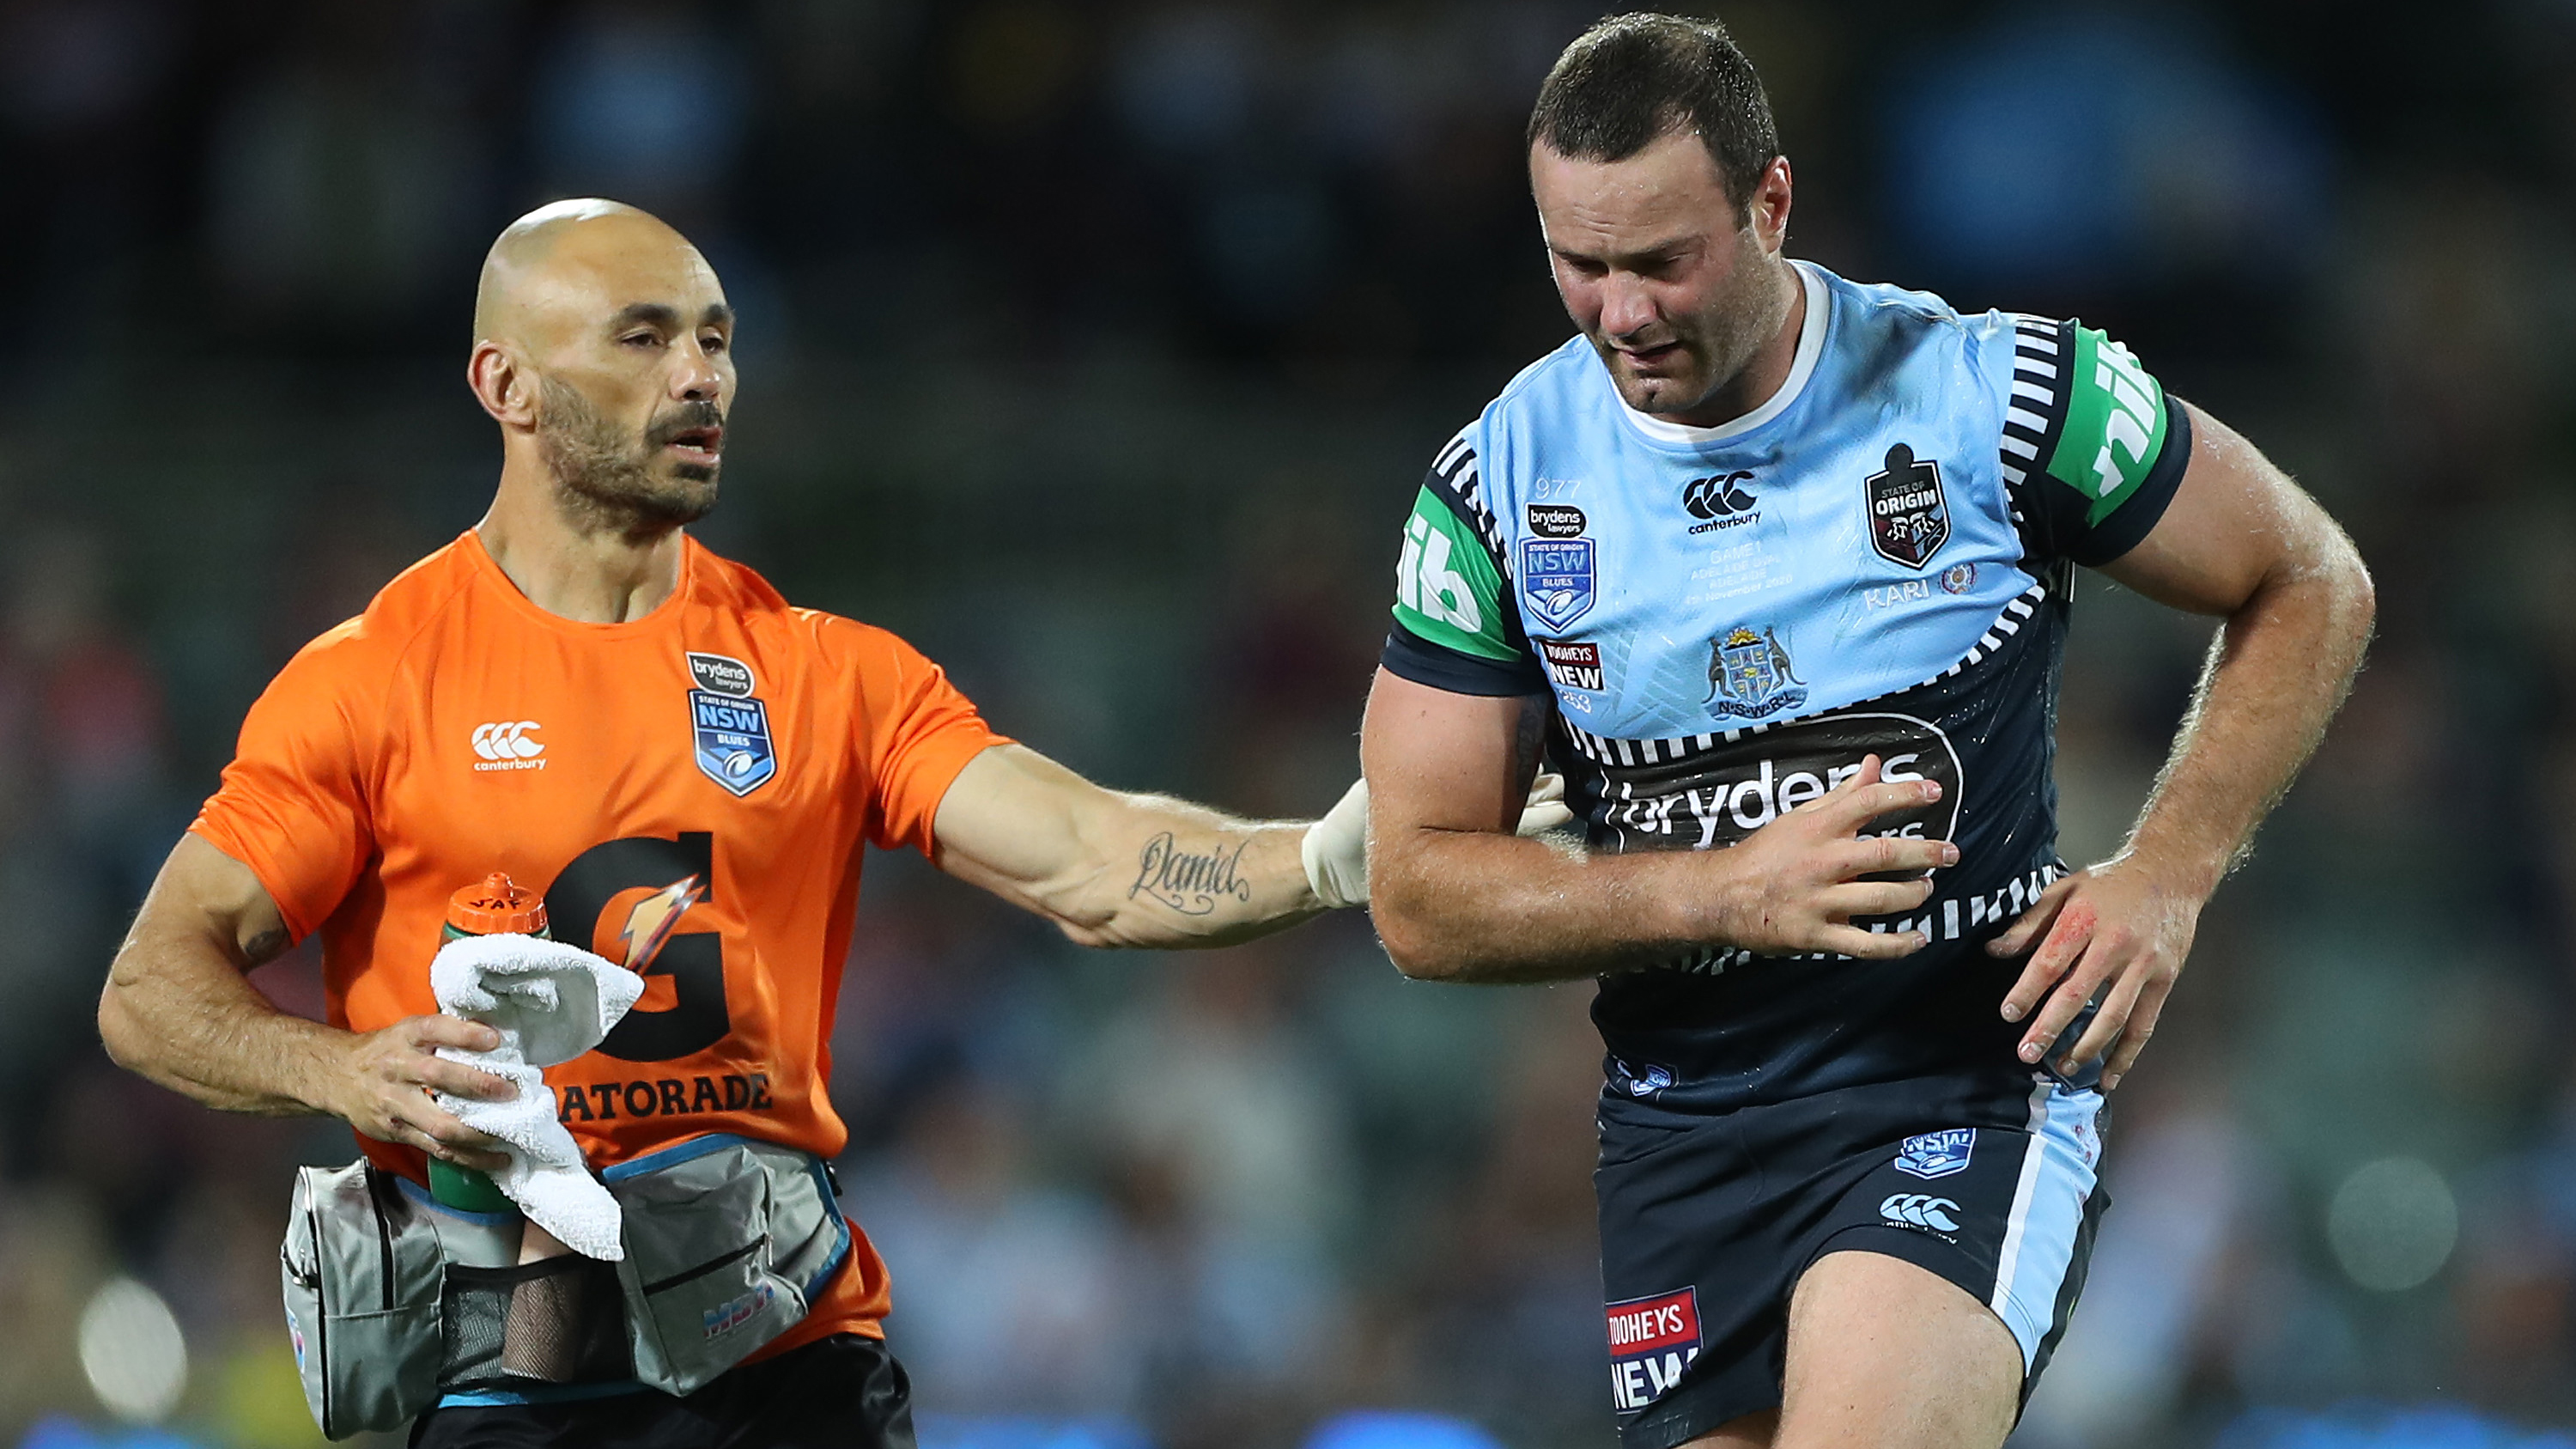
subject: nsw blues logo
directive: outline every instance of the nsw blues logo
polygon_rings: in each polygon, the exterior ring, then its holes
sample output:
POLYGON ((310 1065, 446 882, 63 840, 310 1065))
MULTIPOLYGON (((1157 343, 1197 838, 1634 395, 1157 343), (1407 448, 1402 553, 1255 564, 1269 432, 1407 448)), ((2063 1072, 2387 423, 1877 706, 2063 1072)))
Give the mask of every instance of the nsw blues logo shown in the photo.
POLYGON ((777 762, 764 702, 757 698, 737 697, 695 689, 689 691, 695 761, 706 775, 736 797, 745 796, 776 775, 777 762))
POLYGON ((1941 1178, 1963 1171, 1970 1165, 1975 1136, 1972 1128, 1954 1128, 1904 1138, 1893 1164, 1898 1171, 1926 1180, 1941 1178))
POLYGON ((1553 539, 1527 538, 1520 543, 1521 586, 1530 614, 1549 630, 1563 630, 1593 607, 1597 593, 1595 541, 1588 538, 1553 539))
POLYGON ((1675 1083, 1674 1073, 1667 1067, 1655 1064, 1636 1065, 1614 1056, 1609 1059, 1609 1081, 1613 1090, 1622 1091, 1633 1097, 1642 1099, 1655 1097, 1675 1083))
POLYGON ((1768 627, 1757 633, 1748 626, 1737 626, 1713 640, 1709 673, 1711 692, 1708 701, 1718 713, 1754 719, 1805 703, 1808 691, 1792 671, 1789 655, 1768 627))

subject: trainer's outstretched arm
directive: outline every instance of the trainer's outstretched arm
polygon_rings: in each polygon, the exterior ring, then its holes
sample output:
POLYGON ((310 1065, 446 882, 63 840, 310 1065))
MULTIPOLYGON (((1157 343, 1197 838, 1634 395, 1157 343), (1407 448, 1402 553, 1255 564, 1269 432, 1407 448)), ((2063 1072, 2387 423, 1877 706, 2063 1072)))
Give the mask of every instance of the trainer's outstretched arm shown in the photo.
POLYGON ((1512 822, 1537 762, 1546 702, 1540 697, 1492 698, 1436 690, 1381 669, 1373 686, 1361 742, 1372 805, 1371 903, 1378 933, 1399 970, 1419 978, 1498 983, 1560 980, 1655 964, 1697 945, 1731 945, 1773 954, 1822 950, 1871 960, 1906 955, 1926 944, 1920 932, 1874 932, 1850 924, 1852 917, 1908 911, 1930 895, 1929 881, 1870 882, 1855 877, 1880 871, 1923 871, 1956 861, 1956 848, 1944 841, 1854 837, 1871 817, 1938 799, 1934 782, 1882 783, 1874 756, 1842 787, 1777 819, 1724 851, 1599 855, 1514 836, 1512 822))
POLYGON ((1108 790, 1026 746, 1005 743, 986 750, 966 765, 944 795, 935 817, 933 858, 940 869, 1051 920, 1071 939, 1087 946, 1170 948, 1216 946, 1251 939, 1345 903, 1318 896, 1301 853, 1309 822, 1249 822, 1176 799, 1108 790))
POLYGON ((275 902, 251 870, 193 833, 184 836, 166 861, 112 964, 97 1016, 102 1041, 117 1064, 214 1108, 267 1115, 330 1114, 381 1140, 405 1142, 467 1166, 496 1169, 506 1163, 495 1142, 435 1106, 428 1089, 501 1100, 516 1092, 513 1083, 434 1056, 439 1045, 486 1051, 499 1043, 489 1026, 444 1016, 414 1017, 377 1032, 358 1034, 279 1011, 245 979, 245 973, 283 953, 291 939, 275 902))
POLYGON ((2097 994, 2102 1010, 2064 1061, 2069 1068, 2110 1050, 2103 1080, 2113 1086, 2138 1056, 2185 960, 2201 906, 2247 850, 2254 832, 2319 742, 2360 664, 2375 612, 2372 582, 2355 548, 2324 510, 2234 430, 2192 408, 2192 458, 2167 513, 2139 546, 2104 569, 2111 577, 2173 608, 2223 617, 2188 714, 2128 844, 2114 858, 2060 880, 1989 950, 2006 957, 2037 949, 2002 1008, 2009 1021, 2036 1012, 2021 1048, 2033 1062, 2097 994))

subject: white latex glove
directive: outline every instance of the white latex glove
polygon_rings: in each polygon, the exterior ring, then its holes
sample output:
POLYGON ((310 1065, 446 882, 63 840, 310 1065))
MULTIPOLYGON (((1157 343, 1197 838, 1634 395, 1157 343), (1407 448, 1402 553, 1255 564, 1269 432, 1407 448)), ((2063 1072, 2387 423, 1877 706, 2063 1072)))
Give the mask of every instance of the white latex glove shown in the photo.
MULTIPOLYGON (((1355 782, 1335 806, 1310 827, 1301 845, 1301 855, 1311 890, 1329 908, 1336 909, 1367 904, 1367 836, 1368 794, 1365 778, 1355 782)), ((1534 780, 1515 833, 1527 837, 1571 822, 1574 813, 1563 803, 1564 779, 1555 773, 1542 771, 1534 780)))

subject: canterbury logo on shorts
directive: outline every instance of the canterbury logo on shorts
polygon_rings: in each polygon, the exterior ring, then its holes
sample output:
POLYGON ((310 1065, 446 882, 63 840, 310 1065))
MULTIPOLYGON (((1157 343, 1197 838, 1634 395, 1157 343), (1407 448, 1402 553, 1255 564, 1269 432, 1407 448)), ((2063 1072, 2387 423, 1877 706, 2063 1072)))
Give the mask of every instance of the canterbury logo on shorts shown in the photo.
POLYGON ((1880 1217, 1890 1222, 1930 1229, 1946 1234, 1958 1232, 1959 1224, 1950 1214, 1960 1211, 1959 1204, 1949 1199, 1920 1194, 1896 1194, 1886 1198, 1880 1205, 1880 1217))

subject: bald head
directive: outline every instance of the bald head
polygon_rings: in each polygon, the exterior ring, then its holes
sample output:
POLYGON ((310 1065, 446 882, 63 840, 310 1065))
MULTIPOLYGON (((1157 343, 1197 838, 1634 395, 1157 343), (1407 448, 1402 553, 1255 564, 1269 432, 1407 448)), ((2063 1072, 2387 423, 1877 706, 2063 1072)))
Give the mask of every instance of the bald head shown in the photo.
POLYGON ((680 294, 705 293, 722 307, 722 290, 710 266, 686 238, 658 218, 630 205, 598 197, 557 201, 523 215, 503 231, 489 250, 479 279, 474 322, 476 340, 541 348, 566 326, 578 327, 637 302, 676 302, 680 294))
POLYGON ((571 501, 625 523, 686 522, 713 504, 725 409, 733 389, 732 314, 713 270, 685 237, 647 212, 611 200, 577 199, 551 203, 512 222, 491 247, 479 280, 469 383, 508 436, 521 438, 571 501))

